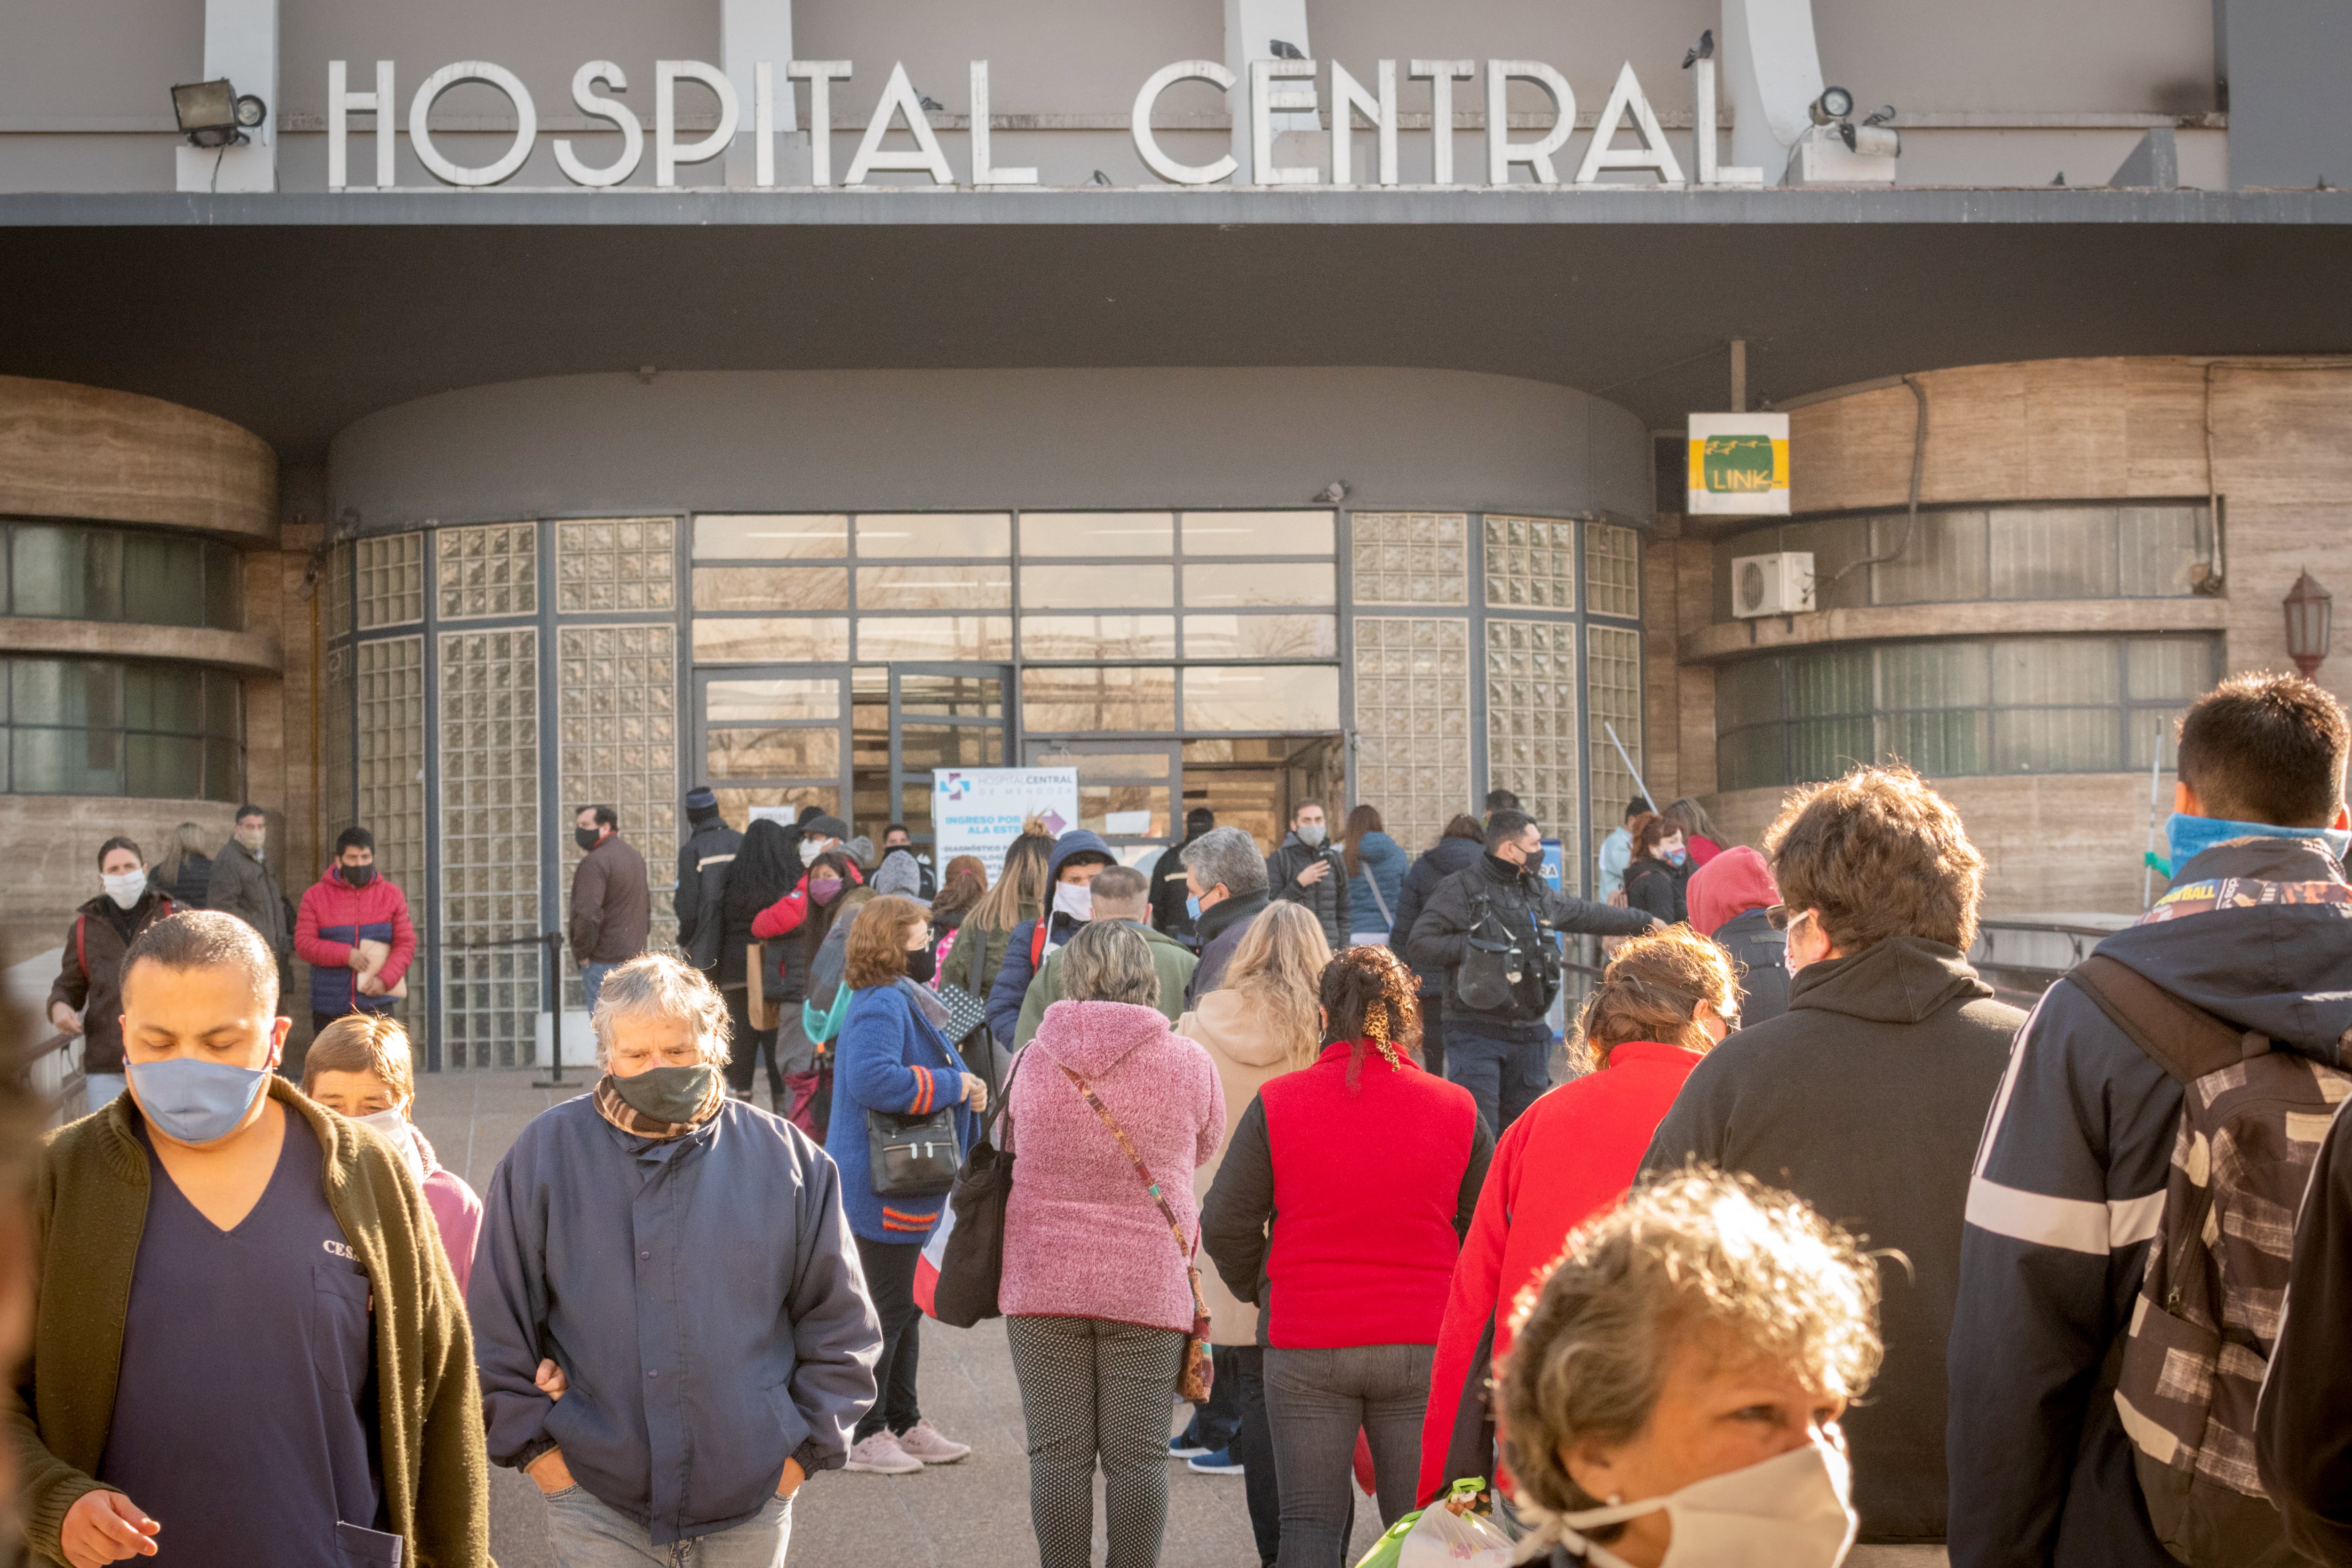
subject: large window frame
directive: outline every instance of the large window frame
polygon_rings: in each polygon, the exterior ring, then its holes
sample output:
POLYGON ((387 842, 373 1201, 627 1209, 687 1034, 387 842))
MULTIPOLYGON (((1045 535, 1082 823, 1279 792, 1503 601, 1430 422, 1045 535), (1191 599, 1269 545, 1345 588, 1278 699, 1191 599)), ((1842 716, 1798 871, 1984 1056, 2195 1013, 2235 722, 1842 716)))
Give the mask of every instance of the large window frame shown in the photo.
POLYGON ((242 631, 242 557, 233 546, 186 531, 145 529, 37 518, 0 518, 5 535, 0 549, 0 612, 16 618, 54 619, 242 631), (54 593, 45 599, 33 591, 34 558, 44 540, 56 545, 54 593), (70 607, 67 575, 79 565, 79 605, 70 607), (164 601, 192 590, 194 610, 164 601))
POLYGON ((0 756, 10 794, 240 802, 246 790, 243 683, 233 674, 163 661, 13 656, 0 660, 0 756), (194 791, 157 788, 174 754, 194 770, 194 791), (78 745, 84 761, 69 773, 67 754, 78 745), (68 722, 67 709, 79 704, 81 721, 68 722), (45 711, 40 705, 45 686, 55 700, 45 711), (115 787, 94 787, 110 771, 115 787))

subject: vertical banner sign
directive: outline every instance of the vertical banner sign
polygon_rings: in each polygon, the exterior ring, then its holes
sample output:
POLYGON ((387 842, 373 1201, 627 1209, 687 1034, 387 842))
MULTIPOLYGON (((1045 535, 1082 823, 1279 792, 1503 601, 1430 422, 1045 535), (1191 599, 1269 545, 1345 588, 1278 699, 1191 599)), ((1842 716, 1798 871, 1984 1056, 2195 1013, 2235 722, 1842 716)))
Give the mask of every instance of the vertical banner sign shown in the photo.
POLYGON ((1004 856, 1028 817, 1038 817, 1049 833, 1057 836, 1077 825, 1079 812, 1077 773, 1076 768, 1003 768, 996 769, 934 769, 932 816, 938 861, 942 868, 959 854, 981 857, 992 882, 1001 871, 1004 856))
POLYGON ((1686 512, 1693 515, 1788 515, 1790 510, 1789 416, 1784 414, 1693 414, 1688 416, 1688 478, 1686 512))

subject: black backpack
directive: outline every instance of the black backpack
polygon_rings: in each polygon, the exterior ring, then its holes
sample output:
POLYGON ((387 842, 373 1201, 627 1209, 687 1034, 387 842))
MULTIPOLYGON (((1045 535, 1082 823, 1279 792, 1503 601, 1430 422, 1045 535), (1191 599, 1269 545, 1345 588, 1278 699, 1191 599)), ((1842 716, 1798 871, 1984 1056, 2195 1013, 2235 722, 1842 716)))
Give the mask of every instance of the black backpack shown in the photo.
POLYGON ((1544 1017, 1559 990, 1561 975, 1556 949, 1538 931, 1532 919, 1526 932, 1517 931, 1496 911, 1490 896, 1484 892, 1473 895, 1473 917, 1463 959, 1454 971, 1454 997, 1466 1010, 1515 1021, 1533 1021, 1544 1017))

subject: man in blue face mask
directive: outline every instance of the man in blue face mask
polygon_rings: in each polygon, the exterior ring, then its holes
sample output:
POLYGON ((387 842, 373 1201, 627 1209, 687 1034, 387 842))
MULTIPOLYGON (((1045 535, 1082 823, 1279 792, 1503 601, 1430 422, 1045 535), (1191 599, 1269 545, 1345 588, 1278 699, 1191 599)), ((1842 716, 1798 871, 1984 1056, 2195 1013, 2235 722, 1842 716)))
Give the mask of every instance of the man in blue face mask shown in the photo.
POLYGON ((291 1021, 278 1016, 276 957, 250 926, 227 913, 196 910, 157 922, 134 941, 123 961, 121 999, 129 1095, 67 1128, 44 1150, 37 1225, 41 1291, 25 1406, 13 1418, 25 1471, 26 1536, 38 1555, 82 1567, 170 1551, 170 1561, 293 1567, 324 1562, 488 1564, 484 1444, 468 1328, 454 1280, 414 1178, 388 1144, 308 1100, 274 1074, 291 1021))

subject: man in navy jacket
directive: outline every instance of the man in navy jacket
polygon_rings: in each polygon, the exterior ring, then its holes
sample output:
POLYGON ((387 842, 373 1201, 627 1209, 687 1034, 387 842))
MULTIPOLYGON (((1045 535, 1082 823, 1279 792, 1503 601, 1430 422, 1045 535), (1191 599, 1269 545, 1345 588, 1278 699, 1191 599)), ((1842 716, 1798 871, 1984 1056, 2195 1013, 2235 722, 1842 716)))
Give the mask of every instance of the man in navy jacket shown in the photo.
POLYGON ((550 1540, 561 1568, 604 1563, 617 1545, 652 1558, 659 1549, 727 1534, 726 1561, 781 1563, 789 1533, 791 1496, 808 1475, 844 1464, 851 1428, 874 1400, 881 1334, 844 1216, 836 1166, 794 1126, 726 1095, 727 1006, 707 978, 672 957, 647 954, 618 967, 604 980, 593 1022, 604 1076, 593 1093, 557 1105, 527 1126, 492 1178, 468 1296, 492 1461, 526 1470, 548 1496, 550 1540))

